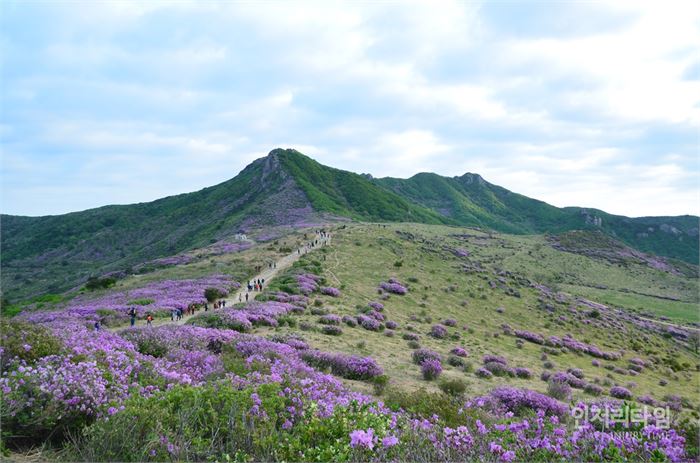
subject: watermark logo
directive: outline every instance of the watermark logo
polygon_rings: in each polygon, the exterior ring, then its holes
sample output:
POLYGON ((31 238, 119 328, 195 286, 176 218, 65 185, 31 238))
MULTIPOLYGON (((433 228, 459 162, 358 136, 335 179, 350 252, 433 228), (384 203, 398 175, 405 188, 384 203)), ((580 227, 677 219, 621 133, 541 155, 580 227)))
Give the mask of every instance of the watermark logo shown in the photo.
POLYGON ((666 430, 670 429, 671 419, 671 415, 669 407, 651 407, 644 405, 643 407, 635 408, 628 406, 621 406, 580 404, 572 409, 572 417, 574 418, 576 427, 581 428, 587 423, 595 425, 600 425, 604 429, 627 429, 638 425, 642 427, 652 424, 661 429, 666 430))

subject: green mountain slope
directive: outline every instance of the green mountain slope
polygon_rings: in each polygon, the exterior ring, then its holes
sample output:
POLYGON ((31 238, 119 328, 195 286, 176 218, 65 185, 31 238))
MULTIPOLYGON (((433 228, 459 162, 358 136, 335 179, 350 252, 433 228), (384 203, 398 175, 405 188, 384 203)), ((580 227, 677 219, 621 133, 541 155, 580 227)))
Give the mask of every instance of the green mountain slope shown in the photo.
POLYGON ((675 217, 626 218, 607 214, 601 211, 576 208, 561 209, 490 184, 474 173, 451 178, 431 174, 419 174, 409 179, 377 179, 324 166, 294 150, 275 149, 268 156, 253 162, 231 180, 199 191, 165 198, 147 203, 104 207, 57 216, 29 217, 2 215, 0 231, 2 259, 1 281, 4 296, 12 299, 25 298, 48 292, 60 292, 82 284, 91 276, 120 271, 129 273, 134 265, 224 240, 240 231, 247 232, 277 226, 303 226, 333 219, 477 226, 515 234, 557 233, 579 229, 598 229, 638 249, 694 263, 698 261, 698 217, 675 217))
POLYGON ((104 207, 57 216, 35 217, 2 216, 2 283, 4 295, 13 298, 27 296, 47 291, 56 292, 68 289, 83 282, 91 275, 114 271, 128 271, 132 265, 209 244, 232 235, 240 230, 277 224, 281 222, 294 223, 312 218, 314 214, 307 199, 288 174, 281 169, 276 157, 268 157, 254 162, 233 179, 218 185, 195 192, 165 198, 148 203, 104 207))
POLYGON ((418 205, 378 186, 361 175, 324 166, 313 160, 293 150, 287 150, 279 157, 284 168, 291 175, 306 194, 315 209, 361 220, 379 221, 416 222, 438 224, 455 222, 439 214, 418 205))
POLYGON ((459 177, 444 177, 430 173, 420 173, 408 179, 385 178, 373 179, 375 183, 411 201, 425 206, 463 225, 485 227, 504 232, 520 234, 557 233, 579 229, 598 229, 639 250, 686 261, 698 264, 698 217, 691 216, 671 217, 653 217, 631 218, 609 214, 595 209, 573 208, 557 208, 541 201, 526 197, 485 181, 478 175, 469 173, 459 177))

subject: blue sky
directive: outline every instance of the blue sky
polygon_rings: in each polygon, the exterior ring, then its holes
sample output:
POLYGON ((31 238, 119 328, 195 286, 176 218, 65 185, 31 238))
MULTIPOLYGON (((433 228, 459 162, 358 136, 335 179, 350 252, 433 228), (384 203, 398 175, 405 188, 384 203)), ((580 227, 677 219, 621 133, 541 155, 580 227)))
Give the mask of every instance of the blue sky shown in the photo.
POLYGON ((2 213, 29 215, 57 214, 110 204, 141 202, 210 186, 235 176, 246 165, 276 147, 293 147, 330 166, 380 176, 408 177, 424 170, 452 176, 474 171, 493 183, 555 205, 594 207, 629 216, 700 214, 698 132, 700 117, 700 2, 387 2, 378 3, 292 2, 49 2, 5 1, 0 4, 0 55, 2 59, 0 135, 2 142, 2 213))

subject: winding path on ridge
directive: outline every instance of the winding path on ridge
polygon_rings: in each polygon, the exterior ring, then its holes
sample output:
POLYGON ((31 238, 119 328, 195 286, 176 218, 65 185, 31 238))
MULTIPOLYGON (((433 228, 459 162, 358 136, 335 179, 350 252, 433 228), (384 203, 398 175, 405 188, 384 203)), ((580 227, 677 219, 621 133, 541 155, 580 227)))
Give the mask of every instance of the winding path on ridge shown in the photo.
MULTIPOLYGON (((307 245, 302 246, 300 254, 297 250, 279 259, 273 268, 266 268, 258 274, 251 277, 250 281, 264 279, 266 285, 269 282, 282 271, 290 267, 304 255, 317 249, 331 244, 331 236, 326 237, 316 234, 313 240, 318 240, 318 245, 311 247, 307 245)), ((183 325, 191 318, 204 312, 201 309, 193 315, 183 315, 180 320, 173 321, 168 318, 153 319, 152 326, 173 325, 183 325)), ((227 297, 220 300, 225 300, 227 307, 239 302, 239 295, 244 303, 247 291, 247 282, 241 282, 241 288, 227 297)), ((118 327, 108 328, 112 331, 120 330, 129 326, 123 325, 118 327)), ((251 302, 259 292, 251 291, 250 294, 251 302)), ((141 326, 145 325, 145 320, 137 320, 137 326, 141 326)))

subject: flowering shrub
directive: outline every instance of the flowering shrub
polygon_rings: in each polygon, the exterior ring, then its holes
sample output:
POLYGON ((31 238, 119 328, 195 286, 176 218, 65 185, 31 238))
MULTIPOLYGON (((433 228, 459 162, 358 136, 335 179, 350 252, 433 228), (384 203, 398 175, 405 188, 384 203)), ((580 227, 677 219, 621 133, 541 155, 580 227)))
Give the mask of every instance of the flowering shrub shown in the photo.
POLYGON ((598 396, 602 394, 603 390, 600 386, 591 383, 587 383, 584 388, 584 392, 591 395, 598 396))
POLYGON ((408 291, 406 287, 397 281, 390 279, 389 282, 381 282, 379 286, 380 289, 385 291, 391 293, 399 295, 405 295, 408 291))
POLYGON ((504 365, 507 365, 507 361, 504 357, 493 355, 488 354, 488 355, 483 356, 482 361, 484 364, 489 363, 500 363, 504 365))
POLYGON ((414 333, 404 333, 402 336, 403 339, 409 341, 418 341, 420 340, 420 336, 418 334, 414 333))
POLYGON ((467 402, 464 407, 466 409, 477 407, 487 409, 493 413, 502 414, 510 412, 518 415, 524 412, 533 410, 548 415, 556 416, 562 418, 568 414, 569 410, 567 405, 538 392, 526 389, 521 389, 509 387, 498 387, 486 396, 473 399, 467 402))
POLYGON ((381 323, 375 319, 362 315, 358 315, 357 318, 358 323, 366 330, 375 331, 379 331, 382 327, 381 323))
POLYGON ((468 356, 468 352, 463 348, 458 346, 450 350, 450 353, 459 357, 466 357, 468 356))
POLYGON ((488 379, 493 377, 493 374, 487 369, 483 367, 480 368, 475 371, 475 375, 481 378, 488 379))
POLYGON ((321 332, 324 334, 329 335, 338 336, 342 334, 342 329, 338 326, 329 325, 325 325, 324 327, 323 325, 321 332))
POLYGON ((330 368, 333 374, 350 379, 355 379, 366 380, 383 374, 383 370, 379 366, 373 358, 369 357, 363 357, 351 356, 339 353, 329 353, 312 350, 301 353, 301 358, 310 365, 319 368, 330 368))
POLYGON ((395 329, 399 326, 398 325, 395 321, 390 320, 385 323, 386 328, 391 329, 395 329))
POLYGON ((432 325, 431 329, 429 334, 433 337, 437 339, 443 339, 447 337, 448 333, 447 329, 444 326, 440 325, 432 325))
POLYGON ((502 376, 514 376, 514 371, 509 367, 499 362, 488 362, 483 365, 483 368, 491 372, 493 375, 501 377, 502 376))
POLYGON ((1 356, 5 359, 10 359, 15 357, 26 362, 33 362, 40 358, 59 353, 62 350, 63 346, 59 339, 52 334, 50 330, 44 327, 24 322, 20 320, 6 320, 2 319, 0 322, 0 346, 2 346, 1 356))
POLYGON ((95 298, 88 296, 79 296, 73 299, 65 308, 51 311, 42 311, 24 312, 19 315, 20 319, 33 323, 50 323, 55 321, 62 322, 71 319, 81 322, 93 323, 99 320, 108 321, 104 324, 115 323, 124 323, 128 321, 129 317, 127 313, 133 306, 140 317, 148 312, 169 315, 172 309, 185 309, 192 304, 198 304, 202 305, 207 302, 203 292, 208 288, 216 288, 222 295, 227 295, 230 289, 241 286, 224 275, 215 275, 210 277, 193 280, 164 280, 136 289, 125 291, 117 291, 95 298), (148 303, 144 305, 135 304, 134 301, 143 301, 148 303))
POLYGON ((319 323, 329 325, 340 325, 340 324, 342 320, 340 316, 335 314, 326 314, 328 315, 324 315, 319 319, 319 323))
POLYGON ((516 367, 514 371, 516 376, 519 378, 528 379, 532 378, 532 373, 528 368, 520 367, 516 367))
POLYGON ((382 312, 384 309, 384 305, 379 302, 375 301, 372 301, 367 304, 369 307, 378 312, 382 312))
POLYGON ((578 389, 584 389, 586 382, 579 378, 567 372, 563 372, 558 372, 552 375, 551 379, 557 382, 566 383, 572 387, 578 389))
POLYGON ((433 358, 429 358, 420 363, 421 371, 422 375, 425 380, 433 380, 437 378, 442 372, 442 365, 440 360, 433 358))
POLYGON ((632 394, 629 390, 623 387, 619 386, 615 386, 610 389, 610 395, 613 397, 620 399, 631 399, 633 395, 632 394))
POLYGON ((332 297, 339 297, 340 295, 340 290, 336 288, 332 287, 322 287, 321 289, 321 293, 332 297))
POLYGON ((571 395, 571 388, 568 382, 554 379, 550 379, 548 382, 547 393, 552 397, 561 400, 567 400, 571 395))
POLYGON ((541 345, 545 344, 544 338, 539 334, 523 330, 515 330, 514 332, 516 337, 541 345))
POLYGON ((437 353, 428 349, 423 348, 416 350, 412 353, 412 359, 415 364, 420 365, 427 360, 436 360, 441 361, 441 356, 437 353))
POLYGON ((316 292, 319 288, 318 282, 319 282, 323 279, 316 275, 308 273, 303 274, 296 275, 296 281, 299 292, 304 295, 307 296, 314 292, 316 292))
POLYGON ((447 319, 443 320, 442 324, 449 327, 454 327, 457 325, 457 321, 454 319, 447 319))
MULTIPOLYGON (((3 440, 15 437, 42 439, 51 433, 59 438, 69 433, 78 440, 64 449, 66 460, 95 461, 164 461, 232 459, 236 461, 576 461, 685 461, 695 457, 684 452, 685 440, 674 428, 662 430, 655 420, 629 428, 604 428, 598 423, 585 421, 575 428, 568 406, 538 392, 504 387, 465 402, 460 415, 445 395, 410 392, 421 412, 391 403, 391 408, 369 396, 347 389, 339 379, 318 370, 326 369, 343 378, 362 380, 382 377, 382 369, 373 359, 311 350, 301 338, 277 330, 269 339, 229 330, 190 325, 131 328, 118 332, 88 330, 86 319, 76 319, 75 312, 66 312, 66 317, 47 316, 33 346, 23 337, 28 330, 2 334, 20 355, 4 355, 0 385, 3 440), (46 340, 56 352, 37 355, 31 352, 46 340)), ((280 299, 253 303, 242 308, 210 311, 202 319, 225 323, 230 317, 239 323, 271 325, 300 306, 280 294, 280 299)), ((439 353, 422 348, 412 354, 426 380, 437 377, 442 369, 439 353)), ((550 384, 570 389, 570 381, 583 380, 575 369, 551 375, 550 384)), ((485 365, 507 370, 506 359, 496 356, 484 356, 485 365)), ((681 397, 667 397, 668 405, 678 409, 682 403, 681 397)), ((488 378, 492 374, 483 367, 476 374, 488 378)), ((455 348, 450 358, 462 360, 455 348)), ((462 387, 453 387, 442 389, 458 392, 462 387)), ((645 403, 654 399, 641 397, 645 403)))
POLYGON ((342 318, 342 322, 351 327, 353 327, 357 326, 357 322, 356 318, 348 315, 344 315, 342 318))

